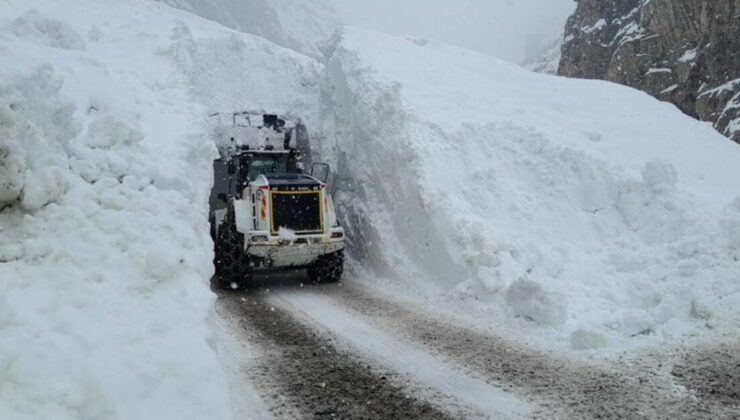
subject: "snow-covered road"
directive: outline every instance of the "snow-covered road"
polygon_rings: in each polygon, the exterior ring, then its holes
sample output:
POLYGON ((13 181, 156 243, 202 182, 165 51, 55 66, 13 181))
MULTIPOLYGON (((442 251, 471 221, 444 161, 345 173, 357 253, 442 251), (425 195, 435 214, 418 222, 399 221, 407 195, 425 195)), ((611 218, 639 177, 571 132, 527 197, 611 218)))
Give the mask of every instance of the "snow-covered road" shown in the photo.
MULTIPOLYGON (((359 354, 348 350, 331 335, 319 329, 311 328, 290 310, 275 305, 270 293, 259 291, 254 293, 222 295, 217 304, 217 311, 222 320, 246 342, 252 353, 248 360, 240 359, 240 355, 219 351, 234 387, 245 383, 232 372, 239 372, 249 377, 247 383, 252 382, 253 386, 245 392, 232 392, 232 405, 243 414, 250 414, 252 418, 263 418, 270 415, 265 411, 248 412, 239 408, 252 404, 253 396, 249 395, 252 389, 257 389, 270 413, 276 418, 443 418, 450 417, 440 406, 415 395, 426 395, 427 390, 408 387, 396 373, 378 364, 369 362, 359 354), (250 399, 246 404, 240 401, 243 395, 250 399)), ((464 413, 458 412, 454 417, 462 417, 464 413)), ((438 401, 445 396, 436 395, 438 401)))
POLYGON ((477 330, 460 319, 427 311, 355 283, 315 286, 303 283, 298 273, 279 278, 263 279, 257 289, 246 292, 220 294, 216 310, 224 328, 220 329, 221 341, 241 343, 241 347, 230 345, 219 352, 232 381, 232 401, 240 416, 318 418, 328 417, 399 418, 730 418, 740 416, 740 409, 732 403, 739 387, 731 379, 739 361, 730 349, 714 349, 725 357, 698 357, 709 350, 685 353, 632 355, 612 363, 575 361, 502 339, 492 331, 477 330), (688 368, 697 357, 712 364, 701 369, 688 368), (704 374, 707 370, 731 372, 725 376, 704 374), (257 404, 252 393, 256 390, 262 400, 257 404))

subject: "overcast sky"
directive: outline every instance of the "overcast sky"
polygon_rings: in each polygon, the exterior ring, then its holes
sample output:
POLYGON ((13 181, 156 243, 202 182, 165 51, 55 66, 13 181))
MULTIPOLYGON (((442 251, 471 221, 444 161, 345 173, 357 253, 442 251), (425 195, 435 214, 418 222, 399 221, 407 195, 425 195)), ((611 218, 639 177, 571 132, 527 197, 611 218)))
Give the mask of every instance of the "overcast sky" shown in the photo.
POLYGON ((574 0, 334 0, 339 17, 348 25, 365 27, 395 34, 429 38, 484 52, 513 62, 522 63, 562 35, 566 19, 576 6, 574 0))

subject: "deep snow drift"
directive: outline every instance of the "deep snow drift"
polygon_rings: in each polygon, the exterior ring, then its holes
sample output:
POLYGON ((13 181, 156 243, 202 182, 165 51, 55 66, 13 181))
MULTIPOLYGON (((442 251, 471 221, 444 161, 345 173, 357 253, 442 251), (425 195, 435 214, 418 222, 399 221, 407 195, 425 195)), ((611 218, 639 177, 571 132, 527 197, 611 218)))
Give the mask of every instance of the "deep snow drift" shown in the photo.
POLYGON ((333 4, 327 0, 156 0, 174 6, 234 29, 259 36, 279 45, 316 58, 321 57, 316 43, 327 38, 340 27, 340 22, 335 14, 333 4))
POLYGON ((486 315, 481 321, 530 340, 554 341, 558 347, 578 349, 613 348, 669 341, 693 335, 734 333, 740 324, 740 148, 704 125, 638 91, 603 82, 564 79, 534 73, 481 54, 421 40, 398 38, 365 30, 348 29, 327 50, 327 66, 322 86, 323 156, 338 168, 340 183, 337 201, 352 240, 351 247, 360 260, 388 279, 375 282, 407 290, 410 296, 424 296, 434 302, 486 315))
POLYGON ((5 0, 0 17, 0 228, 0 418, 229 418, 231 414, 225 377, 213 347, 211 316, 214 297, 207 284, 212 272, 212 246, 207 227, 207 200, 212 176, 211 159, 217 154, 208 133, 207 117, 213 88, 233 95, 223 106, 225 111, 248 106, 285 109, 302 104, 301 94, 318 97, 312 60, 253 36, 242 34, 150 1, 111 1, 5 0))

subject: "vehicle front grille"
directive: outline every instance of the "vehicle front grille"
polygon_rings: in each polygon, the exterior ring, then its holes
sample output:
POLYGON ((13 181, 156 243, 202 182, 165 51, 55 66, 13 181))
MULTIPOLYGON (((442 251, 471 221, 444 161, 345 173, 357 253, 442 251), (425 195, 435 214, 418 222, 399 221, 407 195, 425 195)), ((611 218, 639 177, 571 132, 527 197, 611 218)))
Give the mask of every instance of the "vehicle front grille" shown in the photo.
POLYGON ((320 191, 273 191, 271 194, 271 205, 272 209, 271 222, 272 233, 276 235, 281 228, 285 228, 293 231, 297 234, 310 234, 323 232, 323 220, 320 191))

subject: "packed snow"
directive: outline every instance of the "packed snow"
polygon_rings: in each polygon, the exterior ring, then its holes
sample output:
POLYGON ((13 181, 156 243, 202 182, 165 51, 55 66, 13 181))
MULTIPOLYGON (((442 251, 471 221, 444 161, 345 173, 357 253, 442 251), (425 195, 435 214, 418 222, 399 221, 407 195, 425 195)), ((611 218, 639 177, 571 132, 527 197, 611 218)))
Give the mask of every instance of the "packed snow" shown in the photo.
POLYGON ((549 347, 580 350, 607 347, 614 350, 654 343, 676 343, 685 337, 730 334, 740 326, 740 252, 738 246, 740 227, 740 148, 706 126, 640 92, 605 82, 564 79, 533 73, 491 57, 432 42, 423 44, 362 29, 346 29, 327 51, 326 69, 322 86, 325 141, 321 152, 352 185, 335 196, 356 258, 375 273, 361 280, 407 292, 408 297, 478 315, 480 322, 549 347))

